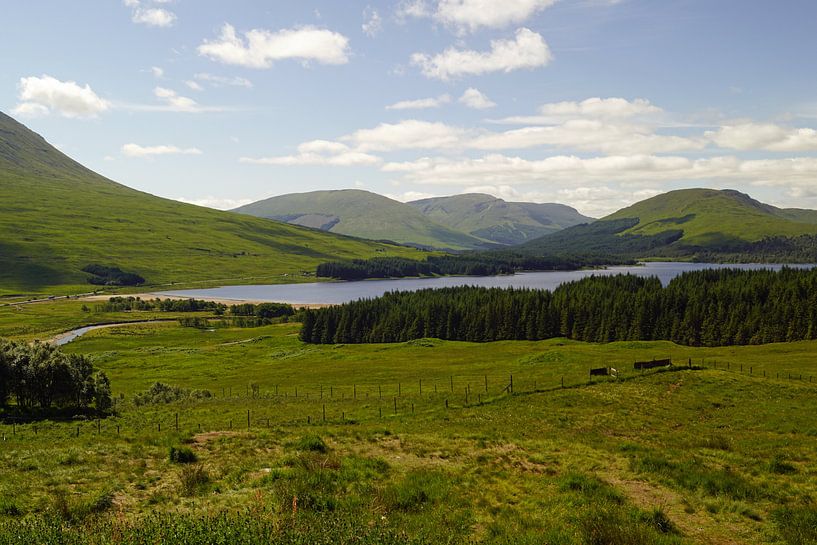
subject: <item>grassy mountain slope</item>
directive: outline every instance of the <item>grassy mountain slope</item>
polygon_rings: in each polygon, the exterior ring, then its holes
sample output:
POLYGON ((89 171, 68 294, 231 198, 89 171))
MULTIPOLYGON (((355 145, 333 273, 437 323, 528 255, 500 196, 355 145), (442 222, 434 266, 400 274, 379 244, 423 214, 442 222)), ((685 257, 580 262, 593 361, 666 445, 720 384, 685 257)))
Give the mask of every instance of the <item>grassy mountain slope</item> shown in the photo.
POLYGON ((542 252, 598 253, 639 257, 663 256, 668 257, 690 257, 702 252, 710 254, 751 252, 752 244, 771 237, 792 237, 817 235, 817 210, 782 209, 761 203, 742 193, 732 190, 689 189, 668 192, 632 205, 589 225, 580 225, 536 240, 526 245, 527 249, 542 252))
POLYGON ((481 239, 436 223, 408 205, 367 191, 350 190, 318 191, 277 196, 240 207, 234 211, 244 214, 273 219, 343 234, 377 240, 388 240, 421 246, 459 250, 485 247, 488 243, 481 239))
POLYGON ((58 151, 38 135, 0 112, 0 294, 59 292, 89 288, 82 268, 91 263, 114 266, 142 275, 151 283, 218 281, 224 279, 237 283, 263 278, 267 281, 283 281, 280 275, 312 271, 319 262, 339 258, 361 258, 387 255, 418 256, 416 250, 348 238, 271 221, 189 205, 143 193, 113 182, 87 169, 58 151))
POLYGON ((574 209, 566 205, 548 203, 542 204, 534 203, 508 202, 490 195, 473 193, 445 197, 424 199, 408 203, 437 223, 501 244, 510 245, 519 244, 571 226, 591 221, 591 219, 580 214, 574 209))

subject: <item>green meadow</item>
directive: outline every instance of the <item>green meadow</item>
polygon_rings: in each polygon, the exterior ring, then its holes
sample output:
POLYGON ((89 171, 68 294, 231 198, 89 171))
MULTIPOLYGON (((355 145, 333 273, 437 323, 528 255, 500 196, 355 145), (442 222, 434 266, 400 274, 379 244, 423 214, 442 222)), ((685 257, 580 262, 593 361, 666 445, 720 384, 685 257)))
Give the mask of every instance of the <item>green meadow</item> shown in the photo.
MULTIPOLYGON (((815 342, 723 348, 690 348, 663 342, 588 344, 563 339, 478 344, 427 339, 402 344, 314 346, 297 340, 298 323, 286 323, 257 328, 201 330, 167 322, 96 330, 66 346, 64 350, 87 355, 111 378, 117 414, 104 420, 58 419, 0 425, 0 543, 258 543, 486 543, 617 544, 733 543, 806 544, 815 543, 817 451, 815 342), (136 406, 134 400, 155 381, 184 388, 209 390, 215 397, 136 406), (634 372, 633 361, 671 357, 676 364, 673 370, 634 372), (589 379, 589 368, 615 366, 620 376, 589 379)), ((10 317, 0 321, 0 333, 29 339, 74 325, 73 302, 46 303, 55 316, 12 329, 10 317)))

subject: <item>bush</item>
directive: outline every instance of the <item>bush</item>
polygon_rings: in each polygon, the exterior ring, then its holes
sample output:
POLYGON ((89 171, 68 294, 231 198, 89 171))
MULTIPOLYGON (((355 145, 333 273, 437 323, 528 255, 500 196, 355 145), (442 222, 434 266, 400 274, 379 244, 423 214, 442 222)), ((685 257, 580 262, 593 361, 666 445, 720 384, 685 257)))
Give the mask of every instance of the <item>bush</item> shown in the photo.
POLYGON ((786 461, 780 455, 776 455, 769 461, 768 468, 769 472, 776 474, 791 474, 796 472, 795 466, 786 461))
POLYGON ((793 507, 788 507, 779 509, 773 513, 773 519, 777 525, 781 535, 788 545, 814 545, 817 541, 817 504, 812 504, 793 507))
POLYGON ((49 409, 53 407, 64 408, 87 409, 93 405, 99 412, 107 412, 112 406, 110 386, 107 376, 101 372, 95 372, 93 365, 85 356, 62 353, 60 349, 48 343, 36 342, 32 344, 7 342, 0 340, 0 405, 4 404, 9 397, 13 397, 19 407, 25 409, 49 409))
POLYGON ((308 435, 303 437, 298 441, 297 446, 298 450, 305 451, 323 453, 328 452, 328 447, 321 437, 316 435, 308 435))
POLYGON ((180 485, 180 491, 183 496, 194 496, 201 492, 210 482, 209 474, 203 466, 196 464, 194 465, 187 465, 183 466, 179 473, 180 485))
POLYGON ((146 391, 137 393, 134 397, 134 404, 137 406, 152 404, 165 404, 188 399, 204 399, 212 397, 212 393, 208 390, 191 390, 165 384, 160 382, 156 382, 146 391))
POLYGON ((449 489, 449 478, 439 472, 419 471, 409 472, 403 480, 387 490, 385 494, 386 503, 390 508, 402 511, 417 511, 422 509, 428 504, 434 504, 446 496, 449 489))
POLYGON ((184 447, 170 447, 169 452, 169 460, 171 463, 182 464, 186 464, 195 463, 198 459, 195 453, 190 448, 184 447))

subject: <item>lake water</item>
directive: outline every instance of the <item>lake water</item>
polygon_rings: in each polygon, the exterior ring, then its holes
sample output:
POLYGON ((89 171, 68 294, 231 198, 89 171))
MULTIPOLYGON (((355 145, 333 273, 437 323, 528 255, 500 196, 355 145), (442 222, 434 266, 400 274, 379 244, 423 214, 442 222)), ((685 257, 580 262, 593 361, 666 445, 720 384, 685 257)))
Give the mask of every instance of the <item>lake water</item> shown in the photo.
MULTIPOLYGON (((764 264, 720 264, 665 262, 649 262, 638 266, 625 266, 594 270, 540 272, 528 272, 505 276, 412 278, 345 282, 327 282, 292 284, 226 286, 217 288, 171 291, 160 292, 156 295, 217 299, 279 302, 299 305, 322 304, 339 304, 363 298, 374 298, 390 291, 414 291, 422 289, 462 286, 534 288, 552 290, 564 283, 595 275, 600 276, 623 274, 658 277, 664 285, 677 276, 688 271, 723 268, 738 268, 746 270, 765 269, 779 270, 784 265, 764 264)), ((801 265, 795 267, 810 268, 815 265, 801 265)))

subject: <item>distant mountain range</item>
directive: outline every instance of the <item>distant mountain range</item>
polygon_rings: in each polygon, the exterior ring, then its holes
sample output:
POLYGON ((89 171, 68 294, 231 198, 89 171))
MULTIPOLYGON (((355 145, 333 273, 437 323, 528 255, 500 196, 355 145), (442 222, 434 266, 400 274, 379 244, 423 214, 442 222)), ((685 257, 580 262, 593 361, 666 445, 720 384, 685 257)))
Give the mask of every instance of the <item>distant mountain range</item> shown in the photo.
POLYGON ((366 191, 349 189, 292 194, 269 198, 238 208, 236 212, 373 240, 388 240, 419 247, 454 250, 483 249, 518 244, 558 230, 593 220, 564 205, 508 202, 490 195, 468 194, 422 200, 404 203, 366 191))
POLYGON ((64 155, 41 137, 7 115, 0 113, 0 295, 20 293, 67 292, 92 289, 82 268, 96 264, 140 275, 152 283, 223 281, 234 283, 273 281, 275 275, 313 272, 318 264, 329 260, 389 256, 422 258, 425 254, 414 249, 345 237, 272 221, 199 207, 157 197, 131 189, 100 176, 64 155))
POLYGON ((524 244, 519 248, 532 253, 565 253, 627 256, 635 258, 662 257, 678 258, 735 259, 782 261, 816 260, 817 210, 782 209, 756 201, 747 195, 734 190, 688 189, 673 191, 650 198, 618 211, 591 224, 575 226, 524 244))

